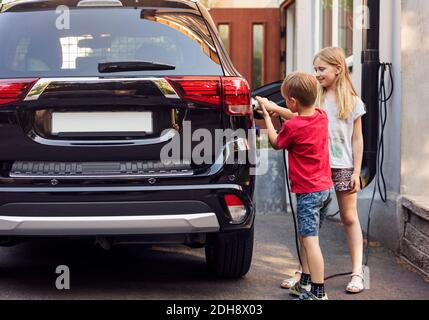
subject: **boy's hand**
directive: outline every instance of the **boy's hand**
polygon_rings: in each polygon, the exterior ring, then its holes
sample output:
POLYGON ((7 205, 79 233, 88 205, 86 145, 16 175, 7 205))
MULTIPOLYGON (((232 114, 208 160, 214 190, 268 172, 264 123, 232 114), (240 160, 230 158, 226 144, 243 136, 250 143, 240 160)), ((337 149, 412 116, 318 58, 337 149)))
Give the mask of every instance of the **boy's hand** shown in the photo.
POLYGON ((276 115, 275 108, 277 106, 275 103, 270 101, 266 98, 260 97, 258 96, 254 98, 259 102, 259 103, 262 109, 263 106, 269 114, 271 116, 272 116, 276 115))
POLYGON ((266 105, 260 104, 262 112, 263 117, 265 120, 269 120, 267 119, 271 120, 271 116, 267 110, 265 106, 266 105))
POLYGON ((274 148, 277 148, 277 139, 278 135, 276 131, 272 122, 271 116, 269 112, 267 107, 269 104, 269 100, 265 98, 257 97, 255 97, 259 104, 259 108, 258 112, 263 116, 268 132, 268 138, 270 142, 274 148))

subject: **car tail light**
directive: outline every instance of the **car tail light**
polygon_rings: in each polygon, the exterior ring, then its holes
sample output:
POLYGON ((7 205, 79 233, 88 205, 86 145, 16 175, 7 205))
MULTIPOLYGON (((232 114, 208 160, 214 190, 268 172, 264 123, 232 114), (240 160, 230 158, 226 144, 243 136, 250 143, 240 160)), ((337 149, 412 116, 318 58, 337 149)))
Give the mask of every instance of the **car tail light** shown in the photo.
POLYGON ((224 97, 225 110, 227 114, 232 115, 244 116, 245 115, 252 115, 251 101, 250 90, 248 83, 244 79, 240 78, 226 78, 222 78, 222 86, 224 97))
POLYGON ((209 77, 211 78, 200 77, 196 78, 192 77, 177 77, 173 78, 166 78, 169 82, 176 90, 182 99, 186 101, 198 103, 198 104, 220 106, 221 102, 221 85, 219 76, 215 78, 209 77))
POLYGON ((24 96, 30 89, 38 79, 0 79, 0 105, 1 105, 22 100, 24 96))
POLYGON ((228 208, 230 216, 232 220, 232 221, 237 223, 242 221, 246 215, 247 211, 247 210, 243 202, 240 198, 235 195, 225 195, 224 198, 226 204, 228 208))
POLYGON ((169 77, 165 79, 175 88, 182 100, 199 104, 221 108, 223 107, 226 113, 233 116, 246 116, 252 114, 250 91, 249 85, 243 78, 230 77, 169 77))

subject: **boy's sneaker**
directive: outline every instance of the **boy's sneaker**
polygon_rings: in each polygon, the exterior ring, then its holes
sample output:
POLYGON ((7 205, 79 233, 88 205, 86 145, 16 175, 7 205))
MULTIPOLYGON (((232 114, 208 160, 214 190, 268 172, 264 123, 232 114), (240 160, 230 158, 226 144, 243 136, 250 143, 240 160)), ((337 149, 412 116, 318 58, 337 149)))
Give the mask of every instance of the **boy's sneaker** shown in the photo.
POLYGON ((296 284, 289 289, 289 294, 295 296, 300 297, 301 295, 306 293, 310 291, 311 289, 311 284, 305 285, 307 286, 302 286, 300 282, 298 281, 296 284))
POLYGON ((323 297, 324 298, 319 298, 309 291, 307 291, 300 295, 298 300, 329 300, 327 294, 325 293, 323 297))

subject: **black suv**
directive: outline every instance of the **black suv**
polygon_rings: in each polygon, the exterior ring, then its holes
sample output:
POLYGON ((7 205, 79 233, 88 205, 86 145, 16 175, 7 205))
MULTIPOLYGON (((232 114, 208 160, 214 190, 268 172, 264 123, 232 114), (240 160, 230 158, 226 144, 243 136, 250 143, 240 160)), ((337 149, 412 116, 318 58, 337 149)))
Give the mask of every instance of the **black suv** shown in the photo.
POLYGON ((195 0, 83 0, 27 1, 3 2, 0 9, 0 245, 10 245, 38 237, 92 237, 105 244, 128 243, 177 243, 206 248, 206 259, 211 272, 220 277, 241 277, 248 272, 252 259, 255 209, 253 200, 255 159, 254 118, 252 111, 249 85, 235 69, 222 45, 214 24, 207 10, 195 0), (216 136, 229 129, 234 132, 240 129, 246 136, 216 136), (162 158, 163 151, 174 141, 174 145, 166 154, 171 156, 170 162, 162 158), (204 152, 200 152, 202 137, 209 139, 204 152), (176 145, 187 146, 176 153, 176 145), (238 161, 244 152, 246 160, 238 161))

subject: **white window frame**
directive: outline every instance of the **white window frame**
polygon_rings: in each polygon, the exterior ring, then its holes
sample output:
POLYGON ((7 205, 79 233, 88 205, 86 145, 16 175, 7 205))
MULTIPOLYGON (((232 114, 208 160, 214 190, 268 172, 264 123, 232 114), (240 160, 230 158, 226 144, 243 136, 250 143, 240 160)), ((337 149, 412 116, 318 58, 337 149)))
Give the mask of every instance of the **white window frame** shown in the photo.
POLYGON ((321 35, 322 31, 321 26, 321 13, 322 15, 321 6, 321 0, 315 0, 315 32, 314 30, 315 39, 314 46, 315 50, 314 54, 315 54, 322 49, 321 46, 321 35))
POLYGON ((296 31, 296 3, 293 3, 288 7, 286 12, 287 16, 287 28, 286 26, 287 34, 287 42, 286 46, 287 62, 286 70, 287 74, 288 74, 296 70, 297 64, 297 41, 296 36, 297 38, 296 31))
POLYGON ((339 46, 339 0, 333 0, 333 4, 332 13, 333 17, 332 18, 332 38, 334 48, 339 46))

